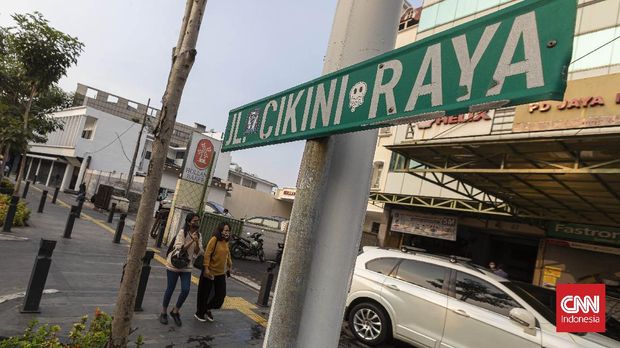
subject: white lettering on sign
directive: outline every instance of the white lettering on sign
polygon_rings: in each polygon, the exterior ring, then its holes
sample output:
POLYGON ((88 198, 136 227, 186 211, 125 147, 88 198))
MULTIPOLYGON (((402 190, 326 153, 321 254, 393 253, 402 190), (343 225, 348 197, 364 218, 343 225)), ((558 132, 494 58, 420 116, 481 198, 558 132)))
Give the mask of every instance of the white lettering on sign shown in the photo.
POLYGON ((282 135, 287 134, 288 126, 290 123, 291 129, 291 133, 297 132, 297 128, 296 109, 299 102, 305 90, 301 90, 294 99, 294 93, 289 94, 286 110, 286 113, 283 126, 282 135))
POLYGON ((269 110, 272 109, 273 111, 277 111, 278 107, 277 103, 275 100, 271 100, 266 106, 264 110, 263 115, 261 122, 260 133, 259 135, 261 139, 265 139, 267 138, 271 135, 273 126, 269 126, 267 132, 265 132, 265 126, 268 115, 269 110))
POLYGON ((342 77, 340 90, 336 108, 336 111, 334 119, 334 125, 336 125, 340 124, 342 114, 343 106, 348 84, 349 75, 346 75, 342 77))
POLYGON ((316 127, 319 110, 321 110, 322 126, 325 127, 329 125, 334 97, 337 79, 332 79, 330 83, 329 95, 326 99, 324 84, 318 84, 317 88, 311 122, 310 129, 315 129, 316 127))
POLYGON ((301 129, 301 131, 305 131, 307 127, 308 118, 309 114, 314 87, 312 86, 308 88, 308 90, 305 105, 304 112, 302 120, 301 129))
POLYGON ((475 70, 482 57, 483 54, 488 47, 494 35, 499 27, 500 23, 497 23, 486 27, 482 36, 471 58, 469 56, 469 51, 465 33, 452 39, 454 50, 461 70, 460 85, 466 88, 466 94, 458 98, 457 101, 465 101, 470 99, 473 79, 475 70))
POLYGON ((380 96, 384 94, 386 102, 386 113, 389 114, 396 113, 396 104, 393 90, 398 83, 401 77, 403 68, 402 63, 398 60, 390 60, 390 61, 380 64, 377 69, 373 91, 368 118, 371 119, 375 118, 377 114, 377 110, 380 96), (392 77, 387 83, 383 84, 383 79, 386 69, 392 69, 392 77), (390 112, 390 108, 392 108, 392 112, 390 112))
POLYGON ((418 97, 430 94, 432 106, 439 106, 443 104, 442 87, 441 60, 441 45, 439 43, 428 47, 421 66, 417 76, 405 109, 405 111, 410 111, 414 110, 418 99, 418 97), (424 81, 428 73, 429 67, 431 72, 431 83, 424 85, 424 81))
POLYGON ((600 296, 578 296, 568 295, 563 298, 560 303, 562 310, 566 313, 572 314, 581 312, 584 313, 599 313, 600 309, 600 296))
POLYGON ((522 74, 526 74, 526 85, 528 89, 538 87, 544 86, 544 79, 539 40, 535 12, 530 12, 523 15, 516 17, 513 24, 493 77, 496 85, 488 90, 486 96, 499 95, 505 82, 506 77, 522 74), (517 46, 522 37, 525 56, 523 61, 511 63, 514 57, 517 46))
MULTIPOLYGON (((241 113, 239 112, 233 115, 231 126, 232 127, 234 128, 235 123, 236 125, 237 120, 241 115, 241 113)), ((233 136, 233 130, 231 129, 230 133, 229 131, 229 136, 225 143, 227 146, 231 144, 233 136)))

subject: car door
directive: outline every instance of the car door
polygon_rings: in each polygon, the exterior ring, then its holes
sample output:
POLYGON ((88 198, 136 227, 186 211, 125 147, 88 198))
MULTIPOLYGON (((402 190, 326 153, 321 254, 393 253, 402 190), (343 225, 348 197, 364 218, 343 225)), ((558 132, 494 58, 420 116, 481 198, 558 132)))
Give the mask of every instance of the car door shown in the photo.
POLYGON ((447 298, 447 289, 444 285, 447 281, 449 273, 447 268, 433 264, 415 260, 403 259, 390 276, 386 278, 382 291, 382 296, 391 306, 395 314, 393 324, 396 334, 412 342, 425 347, 436 347, 441 339, 446 314, 447 298))
POLYGON ((443 336, 441 343, 441 348, 483 348, 487 347, 520 348, 541 347, 542 341, 542 332, 537 327, 534 334, 525 333, 523 327, 509 318, 509 311, 514 308, 523 308, 510 295, 488 282, 478 277, 468 273, 457 271, 453 282, 448 300, 448 308, 443 336))

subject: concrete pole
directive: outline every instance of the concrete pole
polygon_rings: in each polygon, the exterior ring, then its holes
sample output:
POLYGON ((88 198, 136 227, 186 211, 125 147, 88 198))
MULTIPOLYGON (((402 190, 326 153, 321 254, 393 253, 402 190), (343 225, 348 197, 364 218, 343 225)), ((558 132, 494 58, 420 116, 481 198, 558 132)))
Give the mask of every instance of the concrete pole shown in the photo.
MULTIPOLYGON (((331 137, 307 142, 298 179, 298 192, 294 205, 282 263, 265 340, 263 347, 337 347, 339 339, 345 302, 361 236, 362 225, 368 200, 373 158, 378 134, 377 129, 362 132, 331 137), (324 182, 324 193, 320 191, 324 182)), ((336 11, 323 71, 324 75, 394 49, 399 18, 402 10, 402 0, 339 0, 336 11)))
POLYGON ((54 167, 55 162, 56 161, 52 160, 48 175, 45 184, 45 186, 49 186, 52 175, 52 174, 54 167))
POLYGON ((126 188, 125 193, 125 197, 128 197, 131 188, 134 175, 135 166, 139 149, 143 132, 147 121, 148 113, 150 105, 150 97, 147 103, 140 130, 133 154, 132 161, 130 166, 126 188))
POLYGON ((68 163, 67 164, 63 176, 60 187, 61 191, 64 191, 70 184, 74 169, 74 166, 68 163))
POLYGON ((88 167, 91 157, 92 156, 88 156, 83 159, 74 188, 75 191, 78 191, 84 177, 87 166, 88 167))

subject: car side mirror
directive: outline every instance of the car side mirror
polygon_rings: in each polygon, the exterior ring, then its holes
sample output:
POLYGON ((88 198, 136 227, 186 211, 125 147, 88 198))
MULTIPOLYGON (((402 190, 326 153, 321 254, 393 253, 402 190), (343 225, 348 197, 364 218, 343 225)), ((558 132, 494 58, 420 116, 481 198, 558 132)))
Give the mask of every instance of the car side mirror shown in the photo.
POLYGON ((511 320, 524 327, 524 332, 531 335, 536 335, 536 319, 533 314, 522 308, 514 308, 509 311, 509 316, 511 320))

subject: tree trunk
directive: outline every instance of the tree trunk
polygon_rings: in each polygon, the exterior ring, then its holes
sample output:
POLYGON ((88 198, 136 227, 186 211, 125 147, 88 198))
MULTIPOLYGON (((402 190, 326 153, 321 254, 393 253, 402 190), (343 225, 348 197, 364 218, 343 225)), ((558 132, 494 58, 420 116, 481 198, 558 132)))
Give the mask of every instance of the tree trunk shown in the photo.
POLYGON ((4 171, 8 157, 9 150, 9 146, 7 145, 1 144, 0 147, 0 155, 2 155, 2 160, 0 160, 0 182, 4 177, 4 171))
POLYGON ((163 100, 162 110, 156 127, 154 131, 153 150, 147 176, 144 183, 144 189, 138 211, 124 276, 117 299, 111 333, 110 347, 125 347, 130 331, 138 282, 142 264, 141 260, 145 253, 148 240, 148 235, 151 224, 151 218, 160 185, 164 165, 168 148, 183 90, 197 53, 195 48, 201 23, 207 0, 187 0, 186 17, 188 13, 190 18, 185 18, 181 30, 179 42, 175 50, 175 55, 163 100))
MULTIPOLYGON (((22 182, 26 163, 26 155, 28 150, 28 146, 26 143, 26 148, 22 152, 21 157, 22 157, 17 179, 16 180, 13 196, 19 196, 19 192, 21 185, 21 180, 22 182)), ((23 122, 24 136, 28 131, 28 123, 29 115, 34 97, 36 93, 36 86, 34 83, 31 87, 31 91, 26 107, 23 117, 23 122)))

